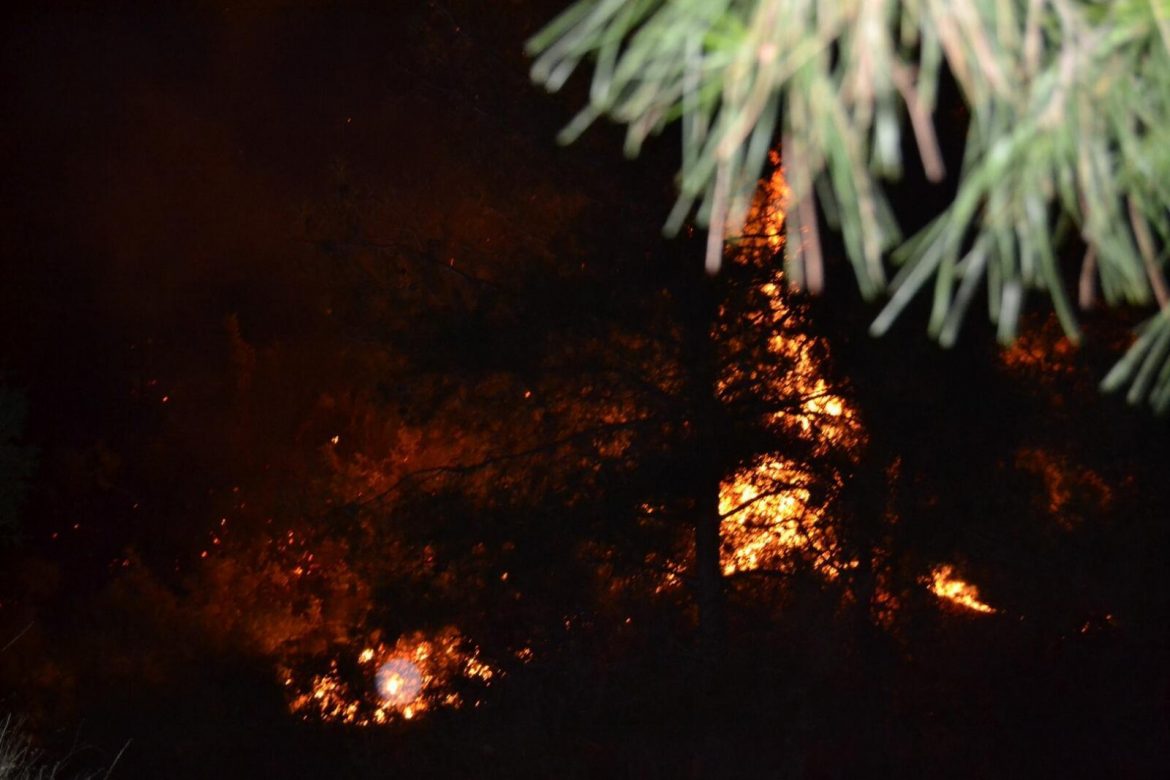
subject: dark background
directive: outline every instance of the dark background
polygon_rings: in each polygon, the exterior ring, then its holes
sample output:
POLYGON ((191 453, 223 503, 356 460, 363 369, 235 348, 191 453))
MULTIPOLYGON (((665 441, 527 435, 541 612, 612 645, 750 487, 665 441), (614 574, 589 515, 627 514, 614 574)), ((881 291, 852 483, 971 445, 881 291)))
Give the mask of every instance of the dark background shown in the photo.
MULTIPOLYGON (((698 685, 687 598, 662 607, 643 599, 635 630, 618 633, 552 524, 568 510, 547 497, 514 566, 533 571, 532 612, 510 612, 482 636, 502 647, 580 602, 581 633, 546 641, 542 663, 517 667, 482 708, 369 730, 305 723, 288 713, 268 655, 205 622, 210 591, 200 557, 221 516, 240 526, 240 550, 264 536, 267 518, 293 516, 323 538, 348 532, 329 507, 338 497, 322 447, 331 435, 368 444, 378 409, 429 420, 424 396, 449 398, 493 369, 527 381, 556 351, 533 333, 580 333, 581 343, 604 344, 600 321, 655 334, 653 302, 698 260, 701 239, 661 240, 677 157, 670 132, 636 161, 621 160, 621 131, 600 126, 566 150, 552 140, 585 96, 581 78, 552 98, 528 83, 522 42, 560 9, 556 1, 194 4, 165 10, 110 4, 36 3, 2 12, 0 381, 28 404, 19 461, 34 464, 12 536, 0 554, 0 641, 0 709, 25 714, 37 743, 72 769, 105 767, 130 739, 113 777, 480 775, 793 776, 1053 774, 1160 775, 1167 767, 1165 423, 1097 396, 1094 385, 1123 340, 1128 314, 1088 317, 1090 344, 1078 353, 1054 353, 1060 335, 1039 313, 1026 321, 1043 359, 1007 360, 976 315, 957 350, 944 353, 926 341, 916 310, 881 343, 864 335, 871 308, 857 300, 842 263, 832 271, 830 298, 812 303, 811 326, 833 344, 833 370, 863 415, 872 445, 838 511, 871 548, 879 539, 894 576, 914 584, 932 560, 957 560, 1000 612, 983 618, 908 597, 896 631, 856 622, 838 590, 797 575, 773 590, 736 592, 725 667, 715 690, 698 685), (446 258, 509 295, 458 279, 430 297, 386 296, 351 245, 379 241, 425 266, 446 258), (1021 451, 1043 451, 1072 488, 1059 512, 1050 511, 1050 484, 1021 451), (871 523, 888 501, 899 515, 894 531, 876 533, 871 523)), ((414 604, 465 626, 490 626, 491 594, 414 604)), ((910 179, 897 194, 907 220, 920 220, 941 194, 910 179)), ((496 512, 502 524, 518 522, 505 506, 428 508, 435 518, 496 512)), ((452 549, 465 541, 438 520, 418 533, 452 549)), ((466 401, 466 415, 487 431, 498 407, 466 401)), ((625 487, 587 487, 616 507, 625 487)), ((473 565, 453 556, 449 570, 467 576, 473 565)))

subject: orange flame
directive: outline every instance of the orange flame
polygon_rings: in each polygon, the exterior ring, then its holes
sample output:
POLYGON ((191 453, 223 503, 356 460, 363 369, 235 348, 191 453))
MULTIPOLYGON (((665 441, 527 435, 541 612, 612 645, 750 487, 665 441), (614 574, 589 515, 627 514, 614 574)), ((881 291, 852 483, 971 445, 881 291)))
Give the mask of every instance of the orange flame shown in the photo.
POLYGON ((973 611, 986 614, 996 613, 994 608, 980 600, 978 589, 973 585, 954 576, 954 571, 952 565, 941 565, 934 568, 932 572, 931 590, 936 596, 973 611))
POLYGON ((334 659, 325 673, 315 675, 299 686, 292 670, 284 669, 285 686, 289 691, 289 710, 307 719, 361 726, 387 723, 398 717, 408 721, 437 707, 459 708, 465 704, 463 695, 454 689, 458 679, 475 681, 488 686, 499 673, 479 657, 479 649, 470 643, 452 626, 432 635, 420 632, 400 638, 392 648, 378 642, 365 647, 356 654, 356 671, 344 676, 338 660, 334 659))
MULTIPOLYGON (((814 567, 829 579, 850 563, 835 560, 836 542, 831 527, 822 521, 821 507, 810 504, 815 476, 800 464, 771 455, 729 476, 720 487, 720 510, 723 536, 722 565, 725 575, 766 568, 784 570, 790 568, 794 552, 812 553, 814 567)), ((782 295, 786 283, 778 267, 759 288, 763 302, 758 319, 760 326, 774 329, 766 350, 791 369, 765 379, 767 386, 762 392, 774 401, 794 397, 802 399, 798 413, 778 412, 765 422, 772 428, 817 441, 824 450, 857 451, 865 441, 860 422, 844 398, 834 393, 825 379, 814 347, 824 348, 818 341, 787 331, 793 313, 782 295)), ((746 218, 742 236, 736 243, 732 261, 766 267, 775 265, 775 254, 783 245, 785 212, 790 193, 781 168, 777 167, 770 179, 763 182, 746 218)), ((734 396, 736 386, 747 385, 755 369, 733 361, 719 381, 719 396, 734 396)), ((779 158, 774 156, 771 163, 778 166, 779 158)), ((835 474, 829 480, 839 482, 835 474)))

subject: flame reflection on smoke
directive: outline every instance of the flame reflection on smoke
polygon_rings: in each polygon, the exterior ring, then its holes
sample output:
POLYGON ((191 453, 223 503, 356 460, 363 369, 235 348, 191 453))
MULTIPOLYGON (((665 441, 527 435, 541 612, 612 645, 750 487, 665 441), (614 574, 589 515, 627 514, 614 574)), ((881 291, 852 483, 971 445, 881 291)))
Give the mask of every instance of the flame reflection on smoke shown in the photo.
MULTIPOLYGON (((306 719, 363 726, 388 723, 397 717, 409 720, 438 707, 459 708, 466 703, 466 696, 478 687, 489 686, 498 672, 479 658, 479 649, 452 626, 433 633, 418 632, 403 636, 391 647, 378 642, 368 645, 354 656, 356 667, 332 660, 327 671, 307 678, 299 676, 294 668, 284 669, 290 710, 306 719)), ((478 706, 480 700, 472 699, 471 706, 478 706)))
POLYGON ((417 697, 421 691, 423 683, 422 675, 418 668, 408 660, 401 658, 392 658, 381 665, 376 675, 376 687, 384 703, 391 707, 402 709, 411 704, 417 697))

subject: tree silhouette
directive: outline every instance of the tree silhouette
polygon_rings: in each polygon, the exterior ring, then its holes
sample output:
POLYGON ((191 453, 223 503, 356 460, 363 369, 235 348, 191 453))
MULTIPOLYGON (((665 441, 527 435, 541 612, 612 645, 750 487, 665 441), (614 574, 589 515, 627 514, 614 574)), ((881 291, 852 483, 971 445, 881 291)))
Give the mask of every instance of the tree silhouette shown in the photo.
POLYGON ((770 259, 779 239, 786 191, 778 170, 754 210, 759 236, 739 244, 725 274, 711 279, 692 255, 689 274, 676 274, 676 257, 649 258, 630 285, 631 264, 623 259, 546 257, 516 248, 501 236, 486 256, 471 249, 443 259, 436 241, 417 241, 410 232, 378 236, 378 201, 341 187, 338 198, 310 215, 308 241, 320 251, 322 290, 352 347, 348 395, 328 402, 337 440, 323 447, 331 471, 319 490, 335 508, 296 532, 308 550, 345 530, 351 564, 373 593, 371 611, 358 619, 391 634, 455 622, 472 637, 495 637, 496 651, 517 652, 548 637, 549 626, 601 619, 621 593, 690 598, 705 656, 717 658, 726 626, 725 601, 729 576, 737 586, 806 568, 837 578, 851 570, 825 514, 862 439, 854 414, 827 373, 827 345, 810 334, 801 304, 787 299, 770 259), (598 600, 581 604, 582 592, 592 590, 598 600), (492 614, 491 625, 467 616, 492 614))

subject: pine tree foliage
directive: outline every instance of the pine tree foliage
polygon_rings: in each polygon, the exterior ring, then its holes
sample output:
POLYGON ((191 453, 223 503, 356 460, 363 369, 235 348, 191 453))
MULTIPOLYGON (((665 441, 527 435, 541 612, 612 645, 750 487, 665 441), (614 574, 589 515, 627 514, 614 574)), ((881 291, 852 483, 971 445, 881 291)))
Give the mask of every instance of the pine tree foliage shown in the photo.
POLYGON ((840 232, 862 292, 868 299, 889 292, 889 301, 872 325, 872 333, 883 334, 912 298, 933 281, 930 333, 945 345, 953 344, 972 301, 985 288, 988 311, 1003 344, 1013 340, 1027 290, 1046 292, 1068 337, 1080 337, 1061 261, 1062 248, 1084 245, 1077 290, 1082 307, 1092 306, 1099 294, 1109 305, 1157 305, 1161 311, 1144 325, 1133 348, 1102 383, 1107 390, 1129 386, 1128 400, 1170 410, 1170 294, 1163 276, 1170 229, 1170 0, 629 0, 579 0, 529 42, 533 79, 554 91, 585 61, 594 63, 589 102, 559 137, 567 144, 602 115, 627 125, 626 153, 635 156, 646 138, 675 120, 682 122, 680 196, 665 228, 670 235, 692 214, 709 229, 708 268, 718 271, 724 239, 739 232, 769 151, 778 139, 793 199, 788 215, 785 269, 791 283, 818 293, 824 285, 817 210, 840 232), (909 130, 928 179, 947 176, 933 121, 943 72, 951 75, 969 112, 966 145, 954 199, 924 230, 904 239, 883 187, 904 170, 902 135, 909 130))

